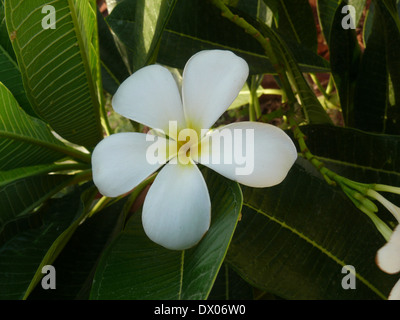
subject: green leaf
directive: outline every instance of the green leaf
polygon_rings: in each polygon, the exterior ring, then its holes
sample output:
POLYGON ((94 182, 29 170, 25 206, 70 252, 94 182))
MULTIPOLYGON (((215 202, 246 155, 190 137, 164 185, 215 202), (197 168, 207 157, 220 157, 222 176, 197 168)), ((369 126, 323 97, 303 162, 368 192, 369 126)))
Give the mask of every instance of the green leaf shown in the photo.
MULTIPOLYGON (((385 240, 365 214, 358 210, 339 188, 329 186, 313 166, 304 159, 299 159, 282 185, 267 189, 255 189, 243 187, 244 203, 241 220, 231 244, 226 260, 242 277, 253 285, 261 289, 287 299, 316 299, 320 300, 335 299, 385 299, 399 278, 385 274, 375 264, 376 251, 385 244, 385 240), (347 265, 356 267, 356 290, 343 290, 341 283, 346 274, 342 274, 342 268, 347 265)), ((326 167, 340 174, 357 181, 368 183, 375 182, 398 186, 400 184, 399 137, 367 134, 358 130, 338 128, 331 126, 308 126, 301 129, 307 136, 307 145, 316 157, 324 162, 326 167)), ((394 218, 381 206, 378 215, 385 220, 394 222, 394 218)))
POLYGON ((16 224, 17 233, 0 247, 0 299, 21 299, 23 298, 40 263, 48 250, 57 238, 71 223, 74 219, 78 210, 80 203, 80 192, 78 191, 59 199, 52 199, 47 206, 43 208, 40 212, 25 217, 16 224), (34 224, 25 222, 28 220, 32 221, 32 217, 36 217, 38 221, 34 224))
POLYGON ((36 116, 28 100, 23 86, 22 79, 13 49, 8 34, 5 21, 3 0, 1 0, 0 3, 0 82, 3 82, 9 89, 11 91, 21 107, 31 116, 36 116))
MULTIPOLYGON (((229 50, 245 59, 249 65, 251 74, 275 73, 275 70, 268 59, 259 43, 251 36, 247 34, 240 28, 221 16, 220 11, 207 1, 199 0, 194 0, 188 1, 182 0, 178 0, 170 20, 166 27, 162 36, 158 58, 159 63, 180 69, 183 69, 190 57, 199 51, 213 49, 229 50)), ((329 64, 322 58, 307 48, 298 46, 297 45, 295 53, 298 58, 303 58, 298 61, 300 67, 303 72, 324 72, 329 71, 329 64)), ((249 13, 251 9, 239 3, 237 5, 237 13, 242 17, 249 13)))
POLYGON ((101 254, 106 247, 122 229, 123 215, 122 207, 126 201, 118 201, 118 202, 98 212, 93 216, 85 220, 84 223, 80 224, 62 251, 57 258, 52 264, 57 271, 57 286, 56 290, 44 290, 39 284, 28 297, 34 300, 58 300, 87 299, 89 294, 94 275, 94 272, 101 254))
POLYGON ((275 21, 277 25, 277 32, 281 35, 283 39, 292 41, 302 45, 310 49, 315 52, 317 51, 318 43, 316 26, 312 10, 308 0, 264 0, 264 2, 274 13, 275 21))
POLYGON ((365 6, 366 6, 367 0, 348 0, 348 4, 354 7, 356 12, 355 12, 356 14, 355 25, 358 26, 363 15, 365 6))
POLYGON ((37 207, 41 205, 43 201, 49 198, 68 185, 71 180, 71 176, 65 175, 40 175, 17 180, 0 187, 0 207, 2 208, 0 214, 0 233, 7 222, 27 214, 37 207))
POLYGON ((176 0, 149 1, 141 0, 134 1, 132 0, 125 0, 117 5, 107 18, 107 22, 118 37, 126 46, 131 51, 130 55, 133 72, 145 66, 154 62, 156 57, 159 44, 162 33, 168 21, 175 6, 176 0))
POLYGON ((71 170, 90 169, 89 165, 80 164, 72 163, 66 164, 49 164, 26 167, 17 168, 12 170, 4 171, 0 171, 0 188, 16 180, 28 178, 34 176, 63 171, 71 170))
POLYGON ((387 115, 388 120, 386 124, 387 128, 386 132, 398 134, 400 133, 398 122, 400 118, 400 59, 397 53, 400 51, 400 23, 399 12, 396 6, 396 0, 384 0, 382 1, 375 1, 375 6, 378 7, 381 14, 385 30, 385 35, 384 39, 386 44, 387 64, 391 82, 392 84, 391 89, 394 100, 394 104, 387 109, 387 115))
POLYGON ((321 27, 323 33, 327 44, 329 44, 331 40, 331 31, 334 24, 334 21, 336 13, 340 3, 341 3, 341 0, 318 0, 317 3, 318 14, 321 27))
POLYGON ((301 129, 307 137, 307 146, 313 153, 323 161, 329 163, 329 168, 338 173, 349 178, 368 183, 380 183, 394 185, 400 185, 399 176, 400 178, 400 148, 399 150, 400 140, 399 136, 367 133, 362 131, 348 128, 331 127, 321 126, 306 126, 301 129))
POLYGON ((373 16, 373 22, 371 31, 366 44, 366 48, 361 58, 361 62, 355 89, 354 104, 354 127, 363 130, 384 133, 386 128, 387 117, 388 99, 388 82, 387 59, 387 55, 386 51, 388 48, 382 39, 385 39, 385 34, 383 21, 384 17, 381 14, 378 7, 373 16))
POLYGON ((300 99, 306 119, 311 124, 331 124, 332 122, 326 111, 324 109, 316 96, 305 79, 292 52, 287 44, 270 28, 265 24, 260 26, 264 34, 269 38, 279 61, 284 64, 288 73, 290 74, 297 93, 300 99))
POLYGON ((216 279, 212 290, 207 300, 253 300, 253 288, 238 275, 228 264, 224 263, 221 268, 216 279))
MULTIPOLYGON (((337 27, 334 22, 335 16, 340 5, 340 4, 345 5, 347 4, 342 0, 317 0, 317 6, 319 19, 321 26, 327 44, 329 44, 331 40, 331 33, 333 27, 337 27)), ((347 0, 348 4, 353 6, 356 11, 356 19, 355 24, 358 25, 363 13, 364 8, 367 0, 347 0)), ((342 18, 345 18, 348 13, 342 14, 342 18)), ((341 20, 340 25, 341 27, 341 20)))
POLYGON ((56 20, 55 29, 43 29, 42 22, 48 15, 42 13, 42 8, 49 3, 45 0, 35 1, 5 0, 7 26, 22 75, 23 81, 27 96, 35 112, 44 120, 62 137, 74 143, 88 147, 92 147, 100 141, 102 136, 99 113, 101 102, 101 76, 98 46, 96 14, 96 1, 58 0, 51 3, 55 10, 56 20))
POLYGON ((68 227, 61 233, 58 236, 51 245, 43 257, 27 288, 23 298, 26 299, 30 294, 35 287, 40 281, 43 275, 42 272, 42 268, 46 265, 52 265, 52 264, 64 248, 76 230, 79 226, 87 217, 89 210, 89 208, 92 204, 94 198, 98 191, 95 186, 92 186, 80 194, 80 204, 79 209, 68 227))
POLYGON ((242 277, 257 287, 287 299, 315 299, 319 300, 338 299, 381 299, 387 297, 392 287, 398 279, 389 276, 380 271, 373 261, 378 249, 384 244, 384 240, 369 221, 358 211, 353 206, 340 191, 328 187, 325 182, 309 174, 302 166, 296 165, 287 179, 281 186, 267 190, 244 189, 244 202, 243 217, 229 251, 227 260, 242 277), (340 286, 343 278, 342 269, 345 265, 352 265, 356 268, 357 276, 356 280, 357 290, 345 290, 340 286), (291 202, 285 198, 290 194, 291 202), (315 202, 315 198, 321 199, 315 202))
POLYGON ((45 123, 38 119, 29 116, 22 110, 8 89, 0 82, 0 152, 3 156, 0 159, 0 170, 8 170, 16 168, 48 163, 61 159, 67 148, 62 142, 55 138, 45 123))
POLYGON ((355 30, 351 29, 344 29, 342 26, 342 20, 343 18, 342 9, 345 3, 342 3, 338 8, 335 15, 332 26, 329 46, 330 52, 331 69, 339 96, 345 122, 346 125, 354 127, 355 123, 354 104, 356 82, 359 75, 360 62, 361 58, 361 50, 359 46, 355 30))
POLYGON ((363 43, 365 43, 365 45, 368 41, 368 39, 372 31, 374 20, 374 18, 375 6, 373 2, 371 2, 370 6, 366 13, 365 19, 363 27, 363 43))
POLYGON ((11 42, 9 38, 5 20, 5 13, 4 0, 0 0, 0 41, 1 45, 10 57, 14 60, 16 59, 12 46, 11 42))
POLYGON ((226 253, 231 238, 236 225, 241 206, 241 192, 238 185, 210 171, 205 172, 212 204, 212 226, 200 243, 194 248, 184 251, 174 251, 168 250, 154 243, 148 239, 143 230, 140 217, 141 215, 137 213, 130 219, 125 229, 120 235, 108 248, 103 255, 96 273, 91 293, 91 299, 180 299, 184 300, 195 299, 206 299, 211 289, 226 253))
POLYGON ((116 91, 120 85, 130 74, 122 58, 115 42, 114 37, 111 32, 104 18, 98 10, 97 15, 99 37, 100 55, 101 59, 102 79, 104 89, 108 92, 113 95, 116 91))
POLYGON ((234 0, 230 1, 223 1, 229 6, 235 8, 240 11, 244 12, 250 16, 271 26, 273 22, 273 13, 266 5, 263 0, 234 0))

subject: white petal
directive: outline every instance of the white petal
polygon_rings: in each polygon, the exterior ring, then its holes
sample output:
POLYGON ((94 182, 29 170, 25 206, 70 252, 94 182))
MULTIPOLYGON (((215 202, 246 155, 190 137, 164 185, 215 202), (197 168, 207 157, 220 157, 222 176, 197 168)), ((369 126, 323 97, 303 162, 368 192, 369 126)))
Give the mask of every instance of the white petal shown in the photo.
POLYGON ((378 252, 376 258, 376 262, 379 267, 385 272, 389 274, 395 274, 400 272, 400 225, 394 231, 388 243, 383 246, 378 252))
POLYGON ((297 151, 292 141, 283 130, 269 124, 250 122, 238 122, 223 127, 204 137, 201 143, 200 159, 194 159, 226 177, 248 186, 262 188, 277 185, 283 181, 297 158, 297 151))
MULTIPOLYGON (((151 136, 145 134, 128 132, 130 133, 120 133, 111 135, 100 142, 95 148, 92 155, 92 161, 93 179, 101 194, 110 197, 115 197, 123 194, 131 190, 146 178, 167 162, 167 154, 161 147, 158 154, 158 162, 153 159, 148 158, 147 152, 156 143, 153 141, 146 141, 146 137, 151 136)), ((158 136, 155 141, 166 144, 168 140, 158 136)))
POLYGON ((173 159, 159 173, 149 191, 144 202, 142 219, 144 230, 150 239, 160 245, 172 250, 185 250, 197 244, 209 228, 210 222, 211 205, 207 187, 203 177, 201 173, 195 164, 182 165, 180 164, 173 164, 173 159))
POLYGON ((391 300, 400 300, 400 279, 393 288, 390 294, 388 299, 391 300))
POLYGON ((168 134, 169 125, 169 121, 177 121, 180 129, 186 127, 181 99, 177 84, 168 69, 158 65, 152 65, 143 68, 134 73, 122 83, 113 97, 112 104, 115 111, 120 114, 128 118, 155 129, 160 129, 168 134))
POLYGON ((400 224, 400 208, 395 205, 391 202, 385 198, 379 193, 372 189, 370 189, 367 191, 367 195, 372 198, 375 199, 381 203, 387 210, 393 214, 393 215, 398 221, 400 224))
POLYGON ((229 51, 215 50, 206 50, 195 54, 186 64, 183 75, 182 94, 186 122, 189 127, 198 131, 210 128, 216 121, 228 108, 236 98, 243 86, 248 76, 249 70, 246 61, 229 51))

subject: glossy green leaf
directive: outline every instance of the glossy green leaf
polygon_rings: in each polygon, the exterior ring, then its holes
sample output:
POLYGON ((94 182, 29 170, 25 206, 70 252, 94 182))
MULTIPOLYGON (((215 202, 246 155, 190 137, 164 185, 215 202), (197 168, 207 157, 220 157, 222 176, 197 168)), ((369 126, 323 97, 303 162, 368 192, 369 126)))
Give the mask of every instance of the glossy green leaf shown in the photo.
POLYGON ((366 48, 361 58, 361 62, 355 89, 354 102, 354 127, 363 130, 384 133, 386 128, 386 123, 390 119, 386 118, 388 105, 388 84, 387 51, 386 41, 382 41, 385 37, 383 18, 378 7, 373 17, 373 22, 371 31, 367 41, 366 48))
POLYGON ((367 0, 348 0, 348 4, 354 7, 356 11, 355 12, 356 15, 355 20, 355 25, 358 26, 363 15, 367 2, 367 0))
POLYGON ((211 289, 224 258, 237 222, 241 206, 241 192, 238 185, 210 171, 206 171, 206 179, 212 204, 212 226, 200 243, 194 248, 184 251, 174 251, 168 250, 154 243, 148 239, 143 230, 139 213, 134 214, 121 234, 108 248, 103 255, 96 272, 91 293, 91 299, 181 299, 185 300, 196 299, 206 299, 211 289))
POLYGON ((250 16, 271 26, 273 22, 274 17, 273 16, 273 12, 267 6, 263 0, 234 0, 230 1, 224 1, 227 5, 247 14, 250 16))
POLYGON ((324 109, 311 88, 305 79, 295 58, 291 50, 285 42, 270 28, 265 24, 261 26, 264 33, 270 40, 272 46, 275 50, 275 54, 280 62, 285 65, 286 69, 291 75, 293 82, 293 84, 300 99, 306 119, 311 124, 331 124, 332 122, 330 118, 324 109))
MULTIPOLYGON (((375 256, 378 249, 385 244, 385 240, 365 214, 358 210, 339 188, 329 186, 317 171, 305 159, 299 159, 284 182, 280 185, 269 189, 255 189, 243 187, 244 205, 240 222, 227 255, 227 262, 245 279, 255 286, 286 299, 385 299, 399 277, 386 275, 375 265, 375 256), (342 281, 348 272, 342 274, 342 268, 347 265, 355 266, 356 272, 356 290, 343 290, 342 281)), ((301 128, 307 136, 308 146, 317 157, 324 162, 327 168, 360 182, 374 182, 400 186, 399 138, 394 136, 374 135, 355 130, 338 128, 331 126, 311 126, 301 128)), ((381 206, 378 213, 384 220, 394 222, 394 218, 381 206)))
POLYGON ((363 215, 355 209, 342 193, 326 186, 325 182, 309 174, 301 166, 296 165, 288 178, 281 186, 267 190, 244 189, 245 198, 242 221, 239 225, 226 259, 242 277, 257 287, 287 299, 314 299, 319 300, 342 299, 385 299, 397 279, 381 272, 375 264, 374 259, 377 250, 384 244, 384 240, 363 215), (342 269, 346 264, 356 267, 356 290, 344 290, 340 284, 344 276, 342 269), (286 197, 289 193, 294 201, 287 201, 286 197), (316 202, 312 200, 316 197, 322 200, 316 202), (320 206, 320 201, 324 201, 324 207, 320 206))
POLYGON ((130 74, 117 47, 114 36, 111 33, 110 29, 103 16, 97 11, 97 17, 99 37, 100 56, 101 60, 102 80, 104 89, 111 94, 115 93, 119 86, 130 74))
POLYGON ((327 44, 330 44, 331 32, 333 25, 336 12, 341 1, 341 0, 318 0, 317 3, 318 12, 319 20, 321 27, 323 33, 327 44))
POLYGON ((26 292, 32 279, 48 250, 63 231, 68 228, 75 217, 80 205, 80 192, 78 191, 60 199, 52 199, 46 207, 41 211, 34 214, 24 217, 22 221, 17 221, 15 228, 17 231, 12 238, 1 244, 0 249, 0 299, 22 299, 26 292), (36 217, 38 221, 34 224, 31 222, 24 222, 28 220, 32 221, 32 217, 36 217))
MULTIPOLYGON (((332 29, 335 25, 334 19, 339 6, 348 4, 354 7, 355 9, 356 18, 355 25, 358 25, 363 13, 364 8, 367 0, 349 0, 345 4, 343 0, 317 0, 317 6, 319 19, 324 36, 327 43, 329 44, 331 40, 331 35, 332 29)), ((347 12, 342 14, 342 18, 346 18, 349 12, 345 11, 347 12)), ((341 20, 340 23, 341 26, 341 20)))
POLYGON ((141 0, 136 1, 132 0, 125 0, 117 5, 107 18, 107 22, 118 37, 130 51, 129 56, 131 59, 132 70, 133 72, 145 66, 154 62, 162 33, 168 21, 175 6, 176 0, 149 1, 141 0))
POLYGON ((56 139, 44 122, 28 115, 22 110, 8 89, 0 82, 0 155, 0 170, 10 170, 15 168, 48 163, 58 160, 64 157, 63 153, 65 146, 62 142, 56 139))
POLYGON ((387 65, 391 81, 391 85, 390 89, 393 97, 394 103, 391 103, 387 110, 386 115, 388 120, 386 124, 386 132, 398 134, 400 133, 398 122, 400 118, 400 59, 397 53, 400 51, 400 13, 396 5, 396 0, 383 0, 381 1, 375 1, 375 6, 379 6, 379 11, 382 16, 385 31, 385 35, 384 39, 386 43, 387 65))
POLYGON ((102 130, 99 117, 101 88, 100 60, 99 60, 95 1, 58 0, 51 3, 55 11, 56 24, 54 29, 41 26, 51 18, 51 12, 42 13, 43 7, 49 3, 45 0, 35 1, 5 0, 7 26, 21 72, 27 96, 35 112, 43 119, 62 137, 76 144, 91 147, 97 144, 102 138, 102 130))
POLYGON ((361 58, 361 50, 358 43, 356 31, 352 29, 344 29, 342 26, 342 22, 343 18, 342 9, 346 3, 343 3, 338 6, 333 22, 331 30, 329 46, 330 52, 331 69, 339 95, 341 107, 346 125, 354 127, 355 123, 354 105, 356 81, 359 75, 360 62, 361 58))
POLYGON ((80 224, 62 251, 57 258, 52 264, 57 271, 57 286, 56 290, 45 290, 38 284, 29 296, 30 300, 44 299, 49 300, 60 300, 87 299, 89 295, 95 269, 102 252, 110 241, 121 231, 123 219, 121 219, 123 215, 122 207, 126 201, 118 201, 118 202, 98 212, 93 216, 85 220, 84 223, 80 224))
POLYGON ((81 223, 86 219, 88 215, 89 209, 95 196, 98 192, 96 187, 92 186, 85 191, 80 193, 80 201, 79 208, 76 214, 68 227, 63 230, 54 241, 48 249, 39 264, 36 271, 33 276, 27 288, 23 298, 26 299, 30 294, 35 287, 40 281, 43 277, 42 268, 47 265, 52 265, 55 260, 64 248, 81 223))
POLYGON ((212 290, 207 300, 254 300, 253 288, 234 271, 228 264, 224 263, 221 268, 216 279, 212 290))
POLYGON ((80 164, 72 163, 65 164, 49 164, 39 165, 28 167, 22 167, 6 171, 0 171, 0 188, 16 180, 28 178, 34 176, 63 171, 73 170, 90 169, 89 165, 80 164))
POLYGON ((0 187, 0 233, 7 222, 31 212, 32 210, 41 205, 44 200, 46 200, 68 185, 72 177, 65 175, 40 175, 13 181, 4 186, 0 187))
POLYGON ((396 186, 400 185, 399 176, 400 178, 400 140, 399 136, 376 134, 369 133, 349 128, 345 128, 318 126, 306 126, 301 129, 307 137, 307 145, 312 152, 323 161, 329 163, 329 168, 338 173, 351 179, 366 183, 382 183, 396 186))
POLYGON ((292 41, 302 45, 316 52, 318 44, 316 26, 312 10, 308 0, 264 0, 265 4, 274 12, 275 22, 277 26, 277 32, 281 35, 283 39, 292 41))
POLYGON ((16 59, 11 43, 6 26, 4 11, 4 7, 3 0, 1 0, 0 3, 0 81, 7 86, 10 91, 11 91, 21 107, 29 114, 32 116, 36 116, 28 100, 23 86, 22 79, 19 68, 17 64, 16 59))
MULTIPOLYGON (((249 65, 251 74, 274 73, 276 72, 258 42, 251 36, 247 34, 240 28, 221 16, 220 11, 207 1, 199 0, 194 0, 188 1, 182 0, 178 0, 170 20, 166 27, 162 36, 158 57, 158 62, 176 68, 183 69, 189 58, 200 50, 214 49, 229 50, 245 59, 249 65)), ((328 63, 322 58, 306 47, 297 46, 292 48, 297 50, 294 52, 299 59, 299 65, 302 71, 307 72, 325 72, 329 70, 328 63)), ((252 11, 239 3, 237 5, 237 15, 246 16, 252 11), (241 9, 245 11, 238 11, 241 9)), ((252 20, 257 17, 251 16, 252 20)))

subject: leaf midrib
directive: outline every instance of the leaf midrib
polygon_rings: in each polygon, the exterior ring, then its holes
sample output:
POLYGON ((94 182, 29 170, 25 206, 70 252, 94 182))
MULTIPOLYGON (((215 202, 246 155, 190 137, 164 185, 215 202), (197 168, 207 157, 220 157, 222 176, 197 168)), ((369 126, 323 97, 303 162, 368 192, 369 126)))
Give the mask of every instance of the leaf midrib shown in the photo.
POLYGON ((178 300, 180 300, 182 299, 183 285, 184 266, 185 252, 185 250, 183 250, 181 254, 181 261, 180 278, 179 289, 178 296, 178 300))
POLYGON ((330 158, 327 158, 319 156, 315 156, 315 158, 323 162, 328 162, 339 165, 350 167, 357 169, 371 171, 392 175, 400 177, 400 173, 399 172, 382 169, 360 165, 353 163, 338 160, 330 158))
MULTIPOLYGON (((76 9, 73 0, 68 0, 68 4, 71 12, 71 17, 73 21, 75 33, 77 38, 81 55, 84 67, 92 102, 93 102, 93 106, 94 112, 96 116, 96 119, 100 119, 100 115, 101 101, 100 102, 97 95, 97 91, 95 87, 95 82, 90 69, 89 62, 88 52, 90 51, 90 46, 91 42, 88 41, 88 46, 86 49, 85 47, 81 32, 83 33, 84 30, 80 30, 79 26, 79 22, 76 13, 76 9), (85 49, 88 51, 86 53, 85 49)), ((100 121, 97 121, 96 125, 99 131, 101 138, 102 134, 102 130, 101 126, 100 121)), ((99 67, 99 62, 95 68, 98 69, 99 67)), ((98 62, 100 59, 98 55, 98 62)), ((90 2, 88 5, 90 6, 90 2)), ((101 76, 99 80, 100 82, 101 76)), ((97 27, 96 30, 97 33, 97 27)))
POLYGON ((285 5, 283 0, 280 0, 281 5, 284 12, 292 30, 295 37, 299 44, 300 42, 301 44, 301 40, 298 34, 291 18, 288 12, 286 5, 285 5))
MULTIPOLYGON (((287 229, 302 240, 307 242, 320 251, 329 258, 338 264, 343 267, 347 265, 343 260, 341 260, 337 257, 331 252, 308 237, 295 228, 289 225, 273 216, 269 215, 261 209, 256 208, 249 203, 244 200, 243 205, 258 213, 262 215, 273 222, 277 223, 283 228, 287 229)), ((357 272, 355 276, 373 292, 381 298, 385 300, 388 298, 367 280, 367 279, 362 276, 357 272)))
POLYGON ((59 153, 74 157, 85 162, 88 162, 90 158, 90 155, 84 153, 72 148, 65 145, 60 144, 56 144, 48 141, 38 139, 34 137, 20 134, 6 131, 0 129, 0 137, 6 138, 23 142, 35 145, 52 150, 59 153))

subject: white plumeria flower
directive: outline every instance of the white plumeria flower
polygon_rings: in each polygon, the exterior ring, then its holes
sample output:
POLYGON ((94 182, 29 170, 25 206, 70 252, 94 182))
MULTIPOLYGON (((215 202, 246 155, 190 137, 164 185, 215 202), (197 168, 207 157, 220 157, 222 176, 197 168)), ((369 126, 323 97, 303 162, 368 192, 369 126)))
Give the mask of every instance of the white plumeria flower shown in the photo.
MULTIPOLYGON (((394 231, 390 239, 378 252, 376 258, 377 265, 381 268, 381 270, 389 274, 395 274, 400 272, 400 224, 394 231)), ((390 293, 389 300, 400 300, 400 279, 390 293)))
POLYGON ((391 202, 385 198, 380 194, 374 190, 370 189, 367 191, 367 195, 376 200, 380 202, 396 219, 400 224, 400 208, 395 205, 391 202))
POLYGON ((141 182, 163 166, 149 190, 143 206, 142 219, 144 229, 148 237, 155 242, 169 249, 184 250, 197 244, 209 229, 211 217, 211 205, 206 183, 196 163, 201 163, 228 178, 252 187, 268 187, 281 183, 297 158, 296 148, 291 140, 281 129, 267 124, 244 122, 231 124, 207 135, 205 128, 209 129, 234 101, 247 79, 249 70, 247 64, 243 59, 228 51, 212 50, 198 52, 187 63, 184 69, 181 93, 171 73, 164 67, 157 65, 147 66, 137 71, 122 83, 113 98, 112 104, 116 112, 130 119, 162 132, 167 133, 168 137, 156 137, 170 147, 167 151, 158 153, 158 162, 148 161, 146 154, 154 145, 154 140, 144 133, 120 133, 111 135, 100 142, 96 147, 92 155, 93 180, 101 193, 108 197, 115 197, 129 192, 141 182), (194 145, 212 145, 207 138, 217 135, 224 129, 227 133, 237 130, 251 130, 254 141, 246 143, 241 137, 232 142, 234 148, 244 148, 253 143, 253 169, 245 174, 237 174, 238 165, 234 163, 215 163, 209 160, 210 155, 226 156, 225 150, 214 148, 211 153, 202 150, 202 154, 191 153, 194 145), (199 143, 186 142, 187 135, 180 139, 180 133, 189 128, 200 136, 199 143), (185 163, 177 160, 183 154, 190 160, 185 163), (171 122, 176 124, 176 131, 170 129, 171 122), (184 151, 190 147, 189 155, 184 151), (180 147, 185 147, 183 153, 180 147))

